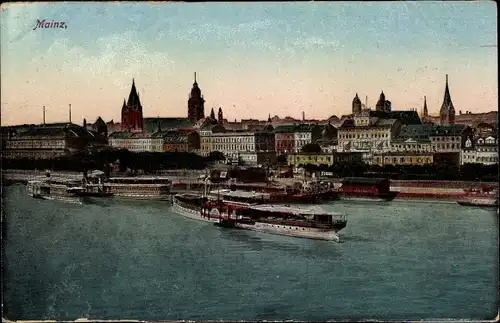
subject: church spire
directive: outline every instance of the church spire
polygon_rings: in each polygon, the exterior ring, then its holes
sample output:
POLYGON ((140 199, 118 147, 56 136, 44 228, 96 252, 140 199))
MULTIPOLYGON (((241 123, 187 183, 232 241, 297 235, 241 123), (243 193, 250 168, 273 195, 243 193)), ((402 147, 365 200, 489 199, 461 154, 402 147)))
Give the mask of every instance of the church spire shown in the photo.
POLYGON ((141 106, 140 101, 135 84, 135 80, 133 78, 133 83, 131 89, 127 103, 127 105, 129 108, 140 109, 141 106))
POLYGON ((196 72, 194 72, 194 83, 197 83, 196 76, 196 72))
POLYGON ((423 113, 423 117, 426 118, 428 117, 428 109, 426 101, 426 96, 424 96, 424 102, 423 113))
POLYGON ((450 103, 451 105, 451 96, 449 91, 448 78, 448 74, 446 74, 446 83, 445 88, 444 101, 442 101, 447 103, 447 105, 448 107, 450 103))
POLYGON ((218 114, 218 123, 222 124, 223 122, 223 112, 221 107, 219 107, 218 114))
POLYGON ((440 111, 440 118, 441 124, 454 124, 455 122, 455 111, 451 98, 448 82, 448 74, 446 74, 446 80, 444 97, 442 105, 440 111))
POLYGON ((215 120, 215 113, 213 108, 211 109, 210 118, 215 120))

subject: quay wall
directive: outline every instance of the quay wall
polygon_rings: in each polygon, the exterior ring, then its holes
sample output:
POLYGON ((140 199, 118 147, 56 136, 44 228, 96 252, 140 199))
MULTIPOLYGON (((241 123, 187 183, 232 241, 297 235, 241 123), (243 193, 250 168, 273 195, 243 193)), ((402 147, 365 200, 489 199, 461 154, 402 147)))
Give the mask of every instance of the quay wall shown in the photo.
MULTIPOLYGON (((417 180, 411 181, 404 181, 392 180, 390 189, 399 193, 396 199, 416 199, 455 200, 464 194, 464 190, 470 186, 487 185, 498 187, 498 182, 488 182, 444 181, 417 180)), ((161 175, 155 176, 165 176, 171 179, 173 184, 172 192, 180 192, 188 190, 202 190, 205 184, 187 171, 185 176, 180 176, 178 170, 175 175, 161 175)), ((37 177, 45 175, 45 171, 39 170, 2 170, 2 184, 17 183, 15 182, 24 183, 37 177)), ((61 171, 51 172, 51 177, 55 179, 59 178, 70 179, 82 179, 82 174, 77 172, 61 171)), ((281 191, 282 189, 263 183, 244 184, 246 189, 263 190, 272 190, 281 191)), ((286 184, 290 185, 299 179, 287 179, 278 181, 282 184, 286 184)), ((338 183, 334 186, 339 186, 339 181, 333 181, 338 183)))

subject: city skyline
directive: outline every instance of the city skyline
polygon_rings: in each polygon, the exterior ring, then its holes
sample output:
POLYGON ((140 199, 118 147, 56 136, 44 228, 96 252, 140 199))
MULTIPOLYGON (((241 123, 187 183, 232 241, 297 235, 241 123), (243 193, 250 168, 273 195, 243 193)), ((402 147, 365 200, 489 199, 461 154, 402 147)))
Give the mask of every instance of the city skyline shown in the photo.
POLYGON ((494 2, 436 3, 432 2, 380 3, 346 3, 195 3, 124 3, 12 4, 2 5, 1 94, 2 124, 42 123, 42 106, 46 106, 46 122, 64 121, 68 119, 68 105, 72 104, 72 121, 79 123, 85 118, 90 122, 100 116, 105 120, 120 121, 120 109, 134 78, 144 109, 144 117, 187 117, 187 103, 194 72, 205 100, 205 115, 209 114, 212 107, 223 109, 225 118, 231 120, 245 118, 267 119, 268 114, 301 119, 303 110, 307 118, 321 119, 350 113, 352 100, 357 92, 363 104, 368 95, 368 107, 374 107, 382 90, 395 110, 422 109, 425 95, 430 114, 437 115, 443 100, 446 73, 448 74, 451 95, 456 111, 486 112, 498 109, 496 10, 494 2), (39 19, 48 21, 65 22, 65 28, 35 28, 39 19))

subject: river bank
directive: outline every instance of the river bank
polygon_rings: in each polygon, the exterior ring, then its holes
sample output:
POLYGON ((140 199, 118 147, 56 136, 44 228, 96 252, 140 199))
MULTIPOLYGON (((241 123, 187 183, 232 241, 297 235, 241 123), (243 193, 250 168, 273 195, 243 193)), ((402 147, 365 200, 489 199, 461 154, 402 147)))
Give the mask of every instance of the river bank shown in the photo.
MULTIPOLYGON (((418 200, 422 199, 437 200, 447 200, 454 201, 464 195, 464 190, 472 186, 485 185, 498 187, 498 182, 492 182, 448 181, 414 180, 416 181, 402 180, 391 180, 391 190, 399 192, 397 199, 411 199, 418 200)), ((183 170, 176 172, 169 172, 169 175, 161 175, 171 179, 174 192, 203 189, 204 181, 199 178, 198 172, 190 172, 183 170)), ((7 185, 15 183, 25 183, 40 176, 44 176, 46 172, 38 170, 2 170, 2 185, 7 185)), ((299 178, 293 178, 289 179, 277 179, 275 184, 257 183, 236 183, 235 187, 255 190, 278 191, 282 190, 281 185, 292 185, 299 178)), ((77 172, 69 172, 60 171, 56 172, 51 172, 51 177, 55 179, 61 178, 78 180, 82 178, 82 174, 77 172)), ((340 179, 330 179, 336 187, 340 186, 340 179)))

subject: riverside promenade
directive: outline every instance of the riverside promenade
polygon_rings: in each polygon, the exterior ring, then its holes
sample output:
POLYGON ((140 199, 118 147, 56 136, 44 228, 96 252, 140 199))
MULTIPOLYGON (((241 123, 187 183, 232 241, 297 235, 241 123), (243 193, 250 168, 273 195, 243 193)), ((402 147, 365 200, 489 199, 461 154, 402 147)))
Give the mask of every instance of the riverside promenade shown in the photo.
MULTIPOLYGON (((422 180, 414 180, 410 181, 400 180, 391 180, 391 190, 399 192, 397 199, 402 199, 447 200, 453 201, 464 194, 464 190, 472 186, 486 185, 498 188, 498 182, 444 181, 422 180)), ((180 171, 169 171, 165 172, 160 175, 140 175, 136 177, 166 177, 172 181, 172 192, 201 189, 205 183, 199 176, 206 173, 203 171, 179 170, 180 171)), ((46 172, 41 170, 2 170, 2 183, 25 183, 28 181, 45 176, 46 172)), ((301 178, 289 178, 285 179, 276 179, 276 182, 272 184, 260 183, 245 184, 246 188, 251 188, 257 190, 270 190, 273 186, 279 191, 278 187, 287 185, 291 186, 295 182, 301 180, 301 178)), ((78 180, 82 179, 82 174, 78 172, 64 171, 51 171, 51 178, 55 179, 78 180)), ((341 187, 340 179, 331 179, 335 187, 341 187)))

